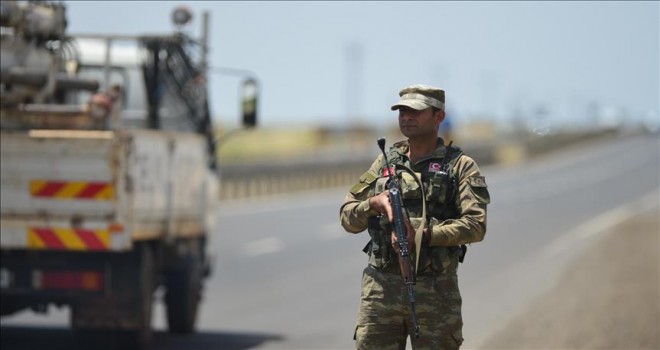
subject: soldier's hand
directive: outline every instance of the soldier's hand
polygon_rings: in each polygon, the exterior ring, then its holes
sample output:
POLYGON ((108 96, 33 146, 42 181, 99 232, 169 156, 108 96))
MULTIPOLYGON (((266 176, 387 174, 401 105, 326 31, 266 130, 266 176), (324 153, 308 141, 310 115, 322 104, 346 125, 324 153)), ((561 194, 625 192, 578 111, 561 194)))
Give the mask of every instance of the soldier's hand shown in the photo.
MULTIPOLYGON (((414 228, 411 224, 407 218, 403 220, 406 230, 406 238, 408 245, 409 252, 413 252, 415 249, 415 235, 416 233, 414 228)), ((398 242, 398 238, 396 232, 392 230, 391 237, 392 245, 397 254, 400 254, 400 248, 398 242)))
POLYGON ((382 214, 386 215, 389 221, 392 222, 393 220, 392 208, 390 203, 389 194, 389 189, 377 195, 369 198, 369 204, 372 209, 382 214))
POLYGON ((423 231, 422 245, 424 246, 429 245, 433 231, 431 226, 426 226, 424 230, 423 231))

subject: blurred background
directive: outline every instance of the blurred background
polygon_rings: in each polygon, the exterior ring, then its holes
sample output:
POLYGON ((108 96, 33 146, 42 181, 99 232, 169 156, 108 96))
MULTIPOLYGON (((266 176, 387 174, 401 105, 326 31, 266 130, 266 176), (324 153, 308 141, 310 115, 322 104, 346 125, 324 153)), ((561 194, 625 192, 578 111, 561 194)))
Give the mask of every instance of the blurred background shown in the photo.
MULTIPOLYGON (((447 119, 438 131, 476 160, 487 180, 492 197, 486 241, 471 246, 458 274, 464 303, 466 349, 657 349, 660 345, 660 216, 658 188, 660 184, 660 7, 658 2, 258 2, 191 2, 184 3, 194 16, 188 31, 197 36, 202 10, 210 13, 209 73, 211 113, 218 139, 217 160, 221 177, 216 231, 210 237, 215 255, 213 276, 207 281, 196 334, 184 337, 167 334, 160 306, 154 310, 155 349, 352 349, 352 338, 360 291, 360 275, 368 259, 360 250, 368 240, 367 234, 347 235, 339 225, 338 212, 347 191, 377 155, 376 137, 385 136, 389 145, 402 138, 398 131, 396 112, 390 110, 403 86, 425 83, 446 89, 447 119), (259 81, 258 128, 237 131, 240 112, 240 81, 248 76, 259 81)), ((147 34, 174 31, 170 18, 175 2, 66 1, 69 33, 147 34)), ((2 349, 64 349, 74 341, 66 328, 69 313, 65 307, 43 316, 28 311, 2 319, 2 349)))
MULTIPOLYGON (((237 82, 247 74, 256 76, 260 83, 260 128, 253 135, 265 142, 244 141, 254 145, 246 149, 241 139, 228 143, 220 154, 226 162, 253 152, 289 158, 291 153, 313 153, 338 144, 344 147, 331 152, 356 151, 353 142, 369 141, 358 151, 375 153, 372 138, 362 136, 364 132, 380 134, 396 128, 396 113, 388 109, 397 99, 399 90, 409 84, 426 83, 446 89, 448 117, 461 144, 478 139, 499 139, 513 131, 529 132, 539 136, 566 131, 588 131, 606 128, 658 128, 658 8, 654 2, 486 2, 195 2, 184 3, 196 15, 186 30, 198 36, 202 10, 210 11, 210 92, 213 117, 220 132, 237 126, 239 111, 239 91, 237 82), (285 137, 272 140, 272 133, 282 133, 285 137)), ((68 4, 69 33, 110 33, 125 34, 168 32, 175 28, 169 20, 174 3, 155 4, 150 2, 95 2, 75 1, 68 4)))

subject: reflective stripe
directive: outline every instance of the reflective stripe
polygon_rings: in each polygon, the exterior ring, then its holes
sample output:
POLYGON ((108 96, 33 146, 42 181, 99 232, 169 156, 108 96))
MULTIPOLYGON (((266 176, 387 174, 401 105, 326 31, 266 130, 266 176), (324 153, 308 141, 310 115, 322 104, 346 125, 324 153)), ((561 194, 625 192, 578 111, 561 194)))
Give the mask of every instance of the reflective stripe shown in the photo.
POLYGON ((108 250, 110 243, 110 233, 107 229, 96 230, 76 228, 56 228, 30 227, 27 231, 28 241, 28 248, 44 249, 67 250, 93 251, 108 250))
POLYGON ((32 180, 29 185, 30 189, 30 193, 32 197, 42 198, 63 199, 107 200, 115 198, 114 187, 111 183, 105 182, 69 181, 32 180))

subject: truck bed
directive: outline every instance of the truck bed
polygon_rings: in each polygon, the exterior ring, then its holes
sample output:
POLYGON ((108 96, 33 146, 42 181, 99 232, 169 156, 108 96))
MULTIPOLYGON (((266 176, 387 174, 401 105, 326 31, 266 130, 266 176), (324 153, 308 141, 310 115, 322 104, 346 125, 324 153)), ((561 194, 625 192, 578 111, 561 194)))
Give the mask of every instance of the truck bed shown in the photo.
POLYGON ((0 190, 0 245, 2 249, 69 250, 82 251, 124 251, 130 249, 135 241, 154 239, 198 236, 205 232, 208 203, 216 186, 214 177, 210 176, 203 150, 207 143, 198 135, 171 132, 140 130, 104 131, 84 130, 31 130, 18 132, 2 131, 0 142, 1 185, 0 190))

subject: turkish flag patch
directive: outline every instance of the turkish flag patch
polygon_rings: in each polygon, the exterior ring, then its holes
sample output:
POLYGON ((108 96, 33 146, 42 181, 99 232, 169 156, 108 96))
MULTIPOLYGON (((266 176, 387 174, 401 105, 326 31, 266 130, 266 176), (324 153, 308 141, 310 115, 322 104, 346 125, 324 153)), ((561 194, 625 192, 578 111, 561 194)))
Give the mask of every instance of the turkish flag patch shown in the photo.
POLYGON ((439 163, 435 163, 433 162, 429 164, 429 168, 428 171, 431 172, 440 172, 441 170, 441 164, 439 163))
POLYGON ((394 175, 394 169, 390 167, 387 167, 383 169, 383 177, 389 177, 390 175, 394 175))

